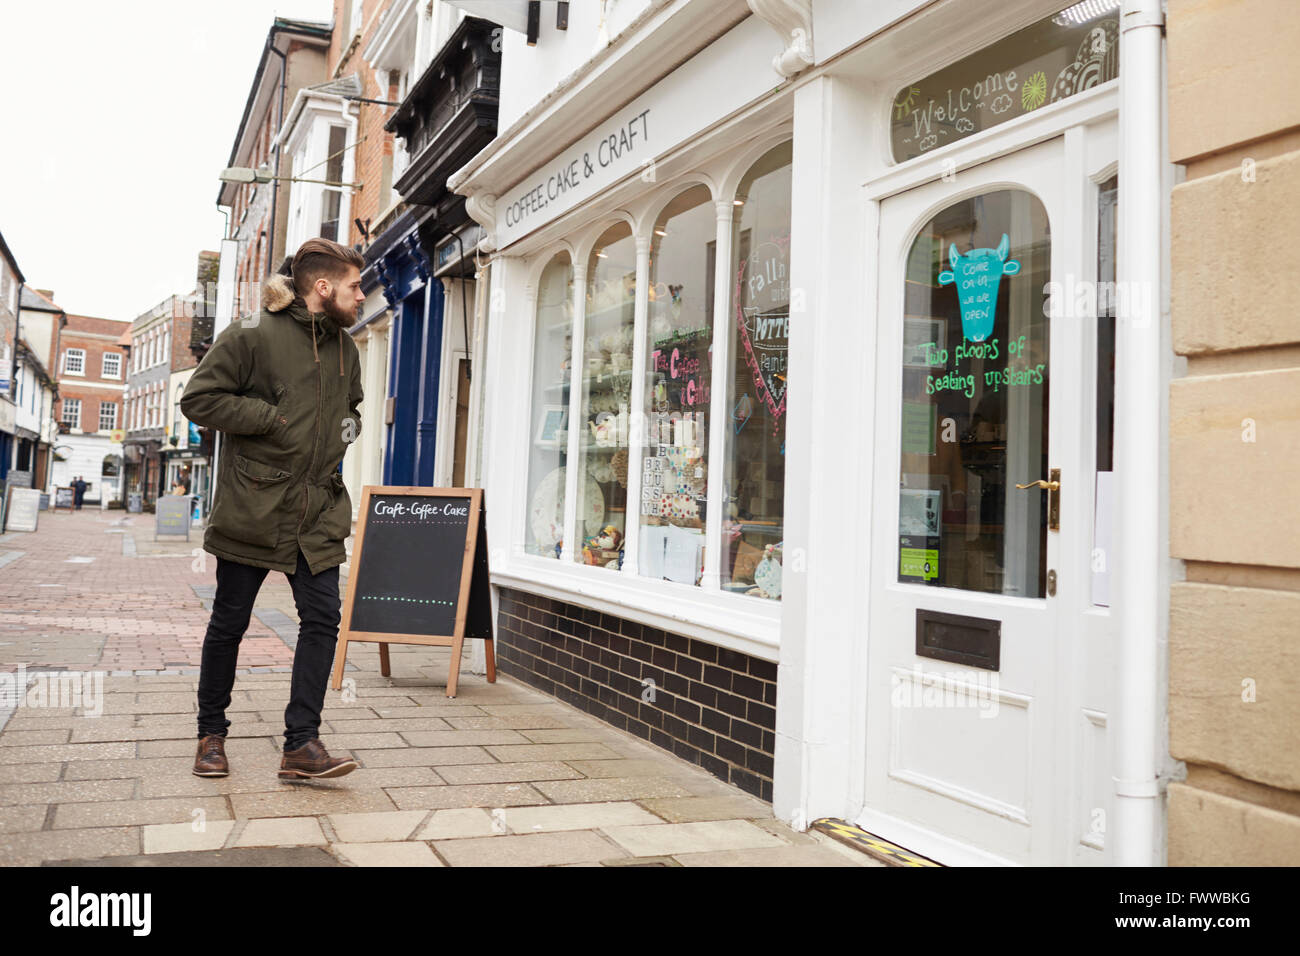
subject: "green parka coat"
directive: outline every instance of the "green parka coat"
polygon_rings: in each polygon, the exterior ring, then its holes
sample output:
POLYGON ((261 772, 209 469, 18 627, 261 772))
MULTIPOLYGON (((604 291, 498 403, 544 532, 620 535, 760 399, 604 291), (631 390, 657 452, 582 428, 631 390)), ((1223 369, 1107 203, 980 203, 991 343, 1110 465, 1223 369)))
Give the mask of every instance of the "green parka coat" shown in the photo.
POLYGON ((358 350, 353 340, 327 313, 310 313, 286 276, 274 275, 263 284, 263 310, 255 316, 234 320, 217 338, 188 381, 180 406, 188 420, 222 432, 213 505, 204 536, 204 550, 235 562, 290 573, 297 570, 297 552, 301 547, 312 575, 346 561, 345 540, 351 532, 351 501, 337 470, 348 444, 360 435, 359 405, 363 398, 358 350))

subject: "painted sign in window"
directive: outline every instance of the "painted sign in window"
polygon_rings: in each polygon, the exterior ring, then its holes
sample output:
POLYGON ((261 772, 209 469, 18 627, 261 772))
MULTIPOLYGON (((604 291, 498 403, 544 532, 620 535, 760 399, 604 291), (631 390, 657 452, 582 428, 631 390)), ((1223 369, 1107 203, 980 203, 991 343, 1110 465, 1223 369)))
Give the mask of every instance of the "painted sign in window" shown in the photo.
POLYGON ((895 97, 891 114, 891 136, 894 159, 900 162, 949 144, 1116 78, 1119 70, 1119 0, 1083 0, 945 68, 902 88, 895 97))
POLYGON ((1023 190, 1005 189, 970 197, 943 209, 921 229, 907 256, 903 324, 898 551, 898 581, 1028 597, 1043 596, 1046 570, 1046 494, 1014 487, 1047 475, 1049 344, 1043 290, 1050 277, 1050 237, 1045 209, 1037 198, 1023 190))

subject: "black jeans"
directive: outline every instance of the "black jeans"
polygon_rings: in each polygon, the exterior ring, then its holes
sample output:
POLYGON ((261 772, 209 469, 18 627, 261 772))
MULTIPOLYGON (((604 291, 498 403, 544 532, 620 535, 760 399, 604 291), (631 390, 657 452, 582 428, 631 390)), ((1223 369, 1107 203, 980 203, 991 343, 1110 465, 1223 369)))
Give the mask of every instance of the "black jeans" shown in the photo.
MULTIPOLYGON (((293 662, 289 703, 285 711, 285 750, 296 749, 318 735, 324 698, 336 646, 340 621, 339 565, 312 576, 300 549, 295 574, 285 574, 291 586, 300 621, 299 634, 293 662)), ((203 646, 198 691, 198 738, 214 734, 226 737, 230 722, 224 714, 231 701, 240 642, 248 626, 255 599, 269 569, 254 567, 217 557, 217 590, 203 646)))

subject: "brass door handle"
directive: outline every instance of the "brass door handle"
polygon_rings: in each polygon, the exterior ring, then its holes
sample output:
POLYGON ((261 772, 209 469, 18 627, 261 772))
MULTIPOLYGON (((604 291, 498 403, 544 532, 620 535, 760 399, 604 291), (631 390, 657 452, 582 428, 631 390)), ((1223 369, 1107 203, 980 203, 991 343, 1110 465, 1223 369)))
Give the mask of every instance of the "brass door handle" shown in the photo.
POLYGON ((1035 487, 1055 492, 1059 490, 1060 486, 1059 481, 1055 480, 1049 481, 1040 479, 1026 484, 1016 484, 1016 488, 1022 490, 1035 487))
POLYGON ((1048 505, 1048 529, 1052 531, 1059 531, 1059 511, 1060 469, 1052 467, 1049 471, 1050 480, 1041 479, 1024 484, 1017 483, 1015 487, 1021 490, 1037 487, 1049 492, 1048 505))

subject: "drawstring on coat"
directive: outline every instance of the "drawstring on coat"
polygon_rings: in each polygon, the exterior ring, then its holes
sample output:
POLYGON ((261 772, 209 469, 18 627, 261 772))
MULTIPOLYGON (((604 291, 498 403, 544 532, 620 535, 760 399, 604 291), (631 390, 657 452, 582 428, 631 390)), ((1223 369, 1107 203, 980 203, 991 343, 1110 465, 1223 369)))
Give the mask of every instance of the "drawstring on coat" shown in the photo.
POLYGON ((311 313, 312 323, 312 333, 314 358, 317 364, 319 364, 319 359, 316 340, 316 334, 315 313, 311 313))
POLYGON ((341 378, 344 374, 343 369, 342 354, 343 348, 341 342, 341 328, 336 330, 338 335, 339 355, 339 374, 341 378))

